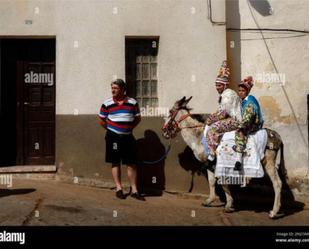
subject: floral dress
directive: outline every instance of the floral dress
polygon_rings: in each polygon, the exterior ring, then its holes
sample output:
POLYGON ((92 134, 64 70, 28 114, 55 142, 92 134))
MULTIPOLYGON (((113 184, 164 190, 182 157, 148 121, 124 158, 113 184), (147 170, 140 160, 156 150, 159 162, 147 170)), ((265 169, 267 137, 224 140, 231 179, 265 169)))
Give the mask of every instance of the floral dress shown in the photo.
POLYGON ((238 129, 241 118, 241 107, 240 109, 241 102, 239 97, 236 92, 230 89, 226 89, 221 95, 219 101, 219 107, 218 111, 210 115, 209 116, 206 121, 208 128, 206 135, 206 142, 204 139, 203 144, 209 150, 206 150, 210 155, 215 156, 217 147, 221 139, 225 132, 227 132, 238 129))
POLYGON ((235 151, 240 152, 238 153, 243 153, 246 147, 246 143, 248 138, 248 135, 257 131, 262 128, 263 124, 263 120, 260 106, 258 102, 254 96, 250 95, 249 95, 242 101, 241 105, 242 121, 240 122, 235 135, 235 142, 236 146, 234 147, 235 151))

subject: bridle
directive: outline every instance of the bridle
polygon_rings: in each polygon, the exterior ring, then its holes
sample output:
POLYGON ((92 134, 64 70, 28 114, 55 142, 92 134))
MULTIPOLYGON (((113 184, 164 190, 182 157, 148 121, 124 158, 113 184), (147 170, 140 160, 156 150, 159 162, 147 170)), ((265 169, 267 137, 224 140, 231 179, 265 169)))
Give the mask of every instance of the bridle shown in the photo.
POLYGON ((162 130, 168 132, 171 138, 174 138, 177 134, 179 132, 183 129, 194 128, 202 127, 205 125, 198 125, 181 127, 180 124, 182 122, 187 118, 191 116, 192 115, 189 110, 188 113, 183 115, 177 120, 176 121, 176 117, 178 113, 181 109, 176 109, 176 111, 170 111, 170 119, 166 125, 165 123, 162 127, 162 130))

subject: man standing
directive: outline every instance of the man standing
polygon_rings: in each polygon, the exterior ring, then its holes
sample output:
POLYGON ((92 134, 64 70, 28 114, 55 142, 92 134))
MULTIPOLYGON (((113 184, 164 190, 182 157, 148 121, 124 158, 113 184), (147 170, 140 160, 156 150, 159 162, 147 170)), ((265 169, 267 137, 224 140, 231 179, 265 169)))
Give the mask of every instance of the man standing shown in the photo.
POLYGON ((116 197, 123 199, 126 197, 123 192, 121 182, 121 171, 120 167, 121 163, 127 165, 127 172, 130 185, 130 193, 132 190, 131 197, 132 197, 138 200, 146 200, 137 192, 136 181, 136 141, 132 133, 133 129, 138 125, 141 120, 140 110, 136 100, 127 96, 126 93, 126 83, 121 79, 117 79, 111 83, 112 98, 107 99, 102 105, 100 111, 99 116, 101 120, 101 125, 107 130, 105 139, 106 141, 106 162, 111 163, 112 165, 112 174, 116 187, 116 197))

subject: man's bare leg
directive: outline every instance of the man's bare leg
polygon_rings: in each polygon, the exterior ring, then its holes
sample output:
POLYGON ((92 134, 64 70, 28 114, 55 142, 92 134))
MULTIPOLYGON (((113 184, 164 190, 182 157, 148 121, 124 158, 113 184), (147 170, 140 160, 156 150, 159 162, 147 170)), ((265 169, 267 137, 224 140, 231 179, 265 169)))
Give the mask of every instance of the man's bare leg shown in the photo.
POLYGON ((137 175, 136 171, 136 166, 134 165, 127 165, 127 169, 128 177, 130 183, 131 189, 132 190, 131 197, 132 197, 138 200, 145 201, 145 198, 138 193, 136 183, 137 178, 136 175, 137 175))
POLYGON ((137 178, 136 175, 136 166, 134 165, 127 165, 127 171, 129 182, 131 187, 132 193, 136 193, 137 192, 136 179, 137 178))
POLYGON ((116 186, 116 191, 122 190, 121 179, 121 173, 120 164, 112 164, 112 174, 114 182, 116 186))

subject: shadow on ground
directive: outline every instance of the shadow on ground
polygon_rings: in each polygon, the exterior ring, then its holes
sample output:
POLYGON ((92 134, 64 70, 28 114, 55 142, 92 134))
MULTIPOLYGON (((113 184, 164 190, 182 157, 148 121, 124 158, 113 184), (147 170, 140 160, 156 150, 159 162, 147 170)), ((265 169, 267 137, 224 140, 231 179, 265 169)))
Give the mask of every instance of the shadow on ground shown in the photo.
POLYGON ((26 189, 1 189, 0 192, 0 198, 3 197, 14 195, 22 195, 34 192, 35 191, 37 190, 32 188, 28 188, 26 189))
MULTIPOLYGON (((236 211, 240 211, 249 210, 257 212, 268 212, 273 209, 274 199, 274 192, 270 183, 259 186, 262 182, 266 182, 266 180, 264 179, 257 182, 259 183, 253 182, 249 186, 245 188, 241 188, 238 186, 234 186, 231 188, 234 199, 234 203, 236 211)), ((296 201, 294 197, 289 188, 283 188, 281 196, 281 206, 280 213, 284 215, 284 216, 288 216, 301 211, 304 210, 305 204, 299 201, 296 201)))
MULTIPOLYGON (((246 188, 242 188, 238 185, 230 185, 236 211, 240 211, 249 210, 257 212, 268 212, 273 209, 274 197, 274 191, 269 177, 265 175, 265 177, 261 179, 252 179, 249 184, 246 188)), ((305 205, 304 203, 295 200, 294 196, 287 182, 285 177, 279 172, 280 177, 282 181, 281 207, 280 212, 285 215, 283 217, 291 215, 295 213, 300 212, 304 209, 305 205)), ((186 171, 190 172, 191 176, 191 182, 189 187, 188 185, 188 192, 192 192, 194 185, 194 179, 196 175, 202 174, 200 169, 203 164, 196 159, 191 149, 187 146, 183 152, 178 155, 180 164, 182 168, 186 171)), ((224 192, 221 185, 216 184, 216 192, 221 202, 225 203, 226 200, 224 192)), ((203 174, 205 177, 205 181, 207 181, 207 174, 203 174)))

